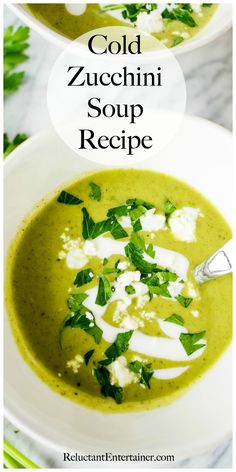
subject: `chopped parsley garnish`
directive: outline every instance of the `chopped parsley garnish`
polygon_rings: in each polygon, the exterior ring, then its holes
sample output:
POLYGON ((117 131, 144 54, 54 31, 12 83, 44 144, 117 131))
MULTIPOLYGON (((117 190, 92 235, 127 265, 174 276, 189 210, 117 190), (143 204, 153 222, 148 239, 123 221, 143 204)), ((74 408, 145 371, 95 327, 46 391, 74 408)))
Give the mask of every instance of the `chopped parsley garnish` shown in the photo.
POLYGON ((176 299, 183 307, 187 308, 191 303, 193 299, 193 298, 184 297, 183 295, 178 295, 176 298, 176 299))
POLYGON ((127 232, 124 230, 115 217, 95 223, 84 206, 82 209, 83 214, 82 233, 84 239, 94 239, 103 234, 110 231, 115 240, 116 239, 124 238, 128 236, 127 232))
POLYGON ((106 357, 112 362, 122 354, 128 350, 129 346, 129 342, 131 337, 133 333, 133 330, 130 330, 130 331, 118 334, 115 342, 111 345, 108 348, 105 352, 106 357))
POLYGON ((79 198, 66 191, 63 190, 58 197, 57 200, 60 203, 71 205, 78 205, 84 201, 79 198))
POLYGON ((97 326, 95 322, 95 318, 93 314, 87 307, 83 305, 84 300, 87 298, 87 294, 71 294, 67 301, 68 306, 71 311, 65 318, 62 324, 59 335, 60 337, 60 344, 62 349, 62 336, 65 328, 69 327, 72 328, 79 328, 83 330, 88 334, 92 336, 97 344, 99 344, 101 340, 103 331, 97 326))
POLYGON ((87 268, 89 269, 85 269, 77 273, 77 274, 74 281, 74 285, 78 287, 79 287, 88 283, 92 281, 94 277, 94 274, 91 268, 87 268))
POLYGON ((204 3, 203 2, 202 7, 206 8, 204 7, 208 8, 212 6, 212 3, 208 4, 210 3, 204 3))
POLYGON ((128 214, 128 210, 126 205, 120 205, 122 206, 115 207, 108 210, 107 215, 109 217, 110 217, 117 216, 115 217, 127 216, 128 214))
POLYGON ((143 256, 143 251, 137 246, 131 242, 126 246, 125 247, 125 251, 126 255, 128 258, 136 268, 137 269, 142 273, 148 273, 152 272, 156 269, 156 265, 146 261, 143 256))
POLYGON ((101 199, 101 188, 95 183, 93 182, 91 182, 89 183, 90 189, 89 197, 93 200, 100 201, 101 199))
POLYGON ((28 135, 23 133, 19 134, 18 133, 10 143, 7 133, 4 133, 3 138, 3 145, 4 159, 17 147, 27 139, 28 139, 28 135))
POLYGON ((95 351, 95 349, 93 349, 84 354, 84 360, 86 365, 88 365, 90 359, 94 353, 95 351))
POLYGON ((146 276, 142 276, 141 281, 149 286, 159 286, 168 282, 176 281, 178 277, 175 273, 173 273, 167 270, 164 270, 158 269, 158 271, 147 277, 146 276))
POLYGON ((156 257, 155 256, 155 251, 153 245, 154 244, 149 244, 146 250, 146 253, 152 258, 156 257))
POLYGON ((166 198, 164 204, 164 211, 165 215, 167 218, 176 210, 176 206, 174 204, 170 199, 166 198))
POLYGON ((181 333, 179 338, 187 354, 187 355, 191 355, 191 354, 205 346, 205 344, 203 343, 199 344, 198 341, 203 338, 206 332, 207 331, 200 331, 202 332, 194 333, 181 333))
POLYGON ((188 9, 182 7, 182 4, 179 5, 181 6, 170 10, 167 7, 161 14, 164 19, 174 20, 177 20, 191 27, 195 27, 198 25, 197 24, 188 9))
POLYGON ((18 65, 28 60, 28 56, 25 54, 25 50, 29 47, 29 43, 27 41, 29 38, 30 32, 30 28, 23 26, 19 26, 15 31, 13 26, 10 26, 5 29, 4 34, 4 74, 3 78, 4 84, 4 95, 6 96, 18 90, 24 79, 25 75, 25 71, 13 72, 18 65))
POLYGON ((179 326, 184 326, 184 320, 182 316, 177 314, 172 314, 171 316, 167 317, 164 321, 170 322, 176 324, 181 325, 179 326))
POLYGON ((130 22, 135 24, 137 20, 139 14, 143 12, 149 13, 154 10, 158 8, 156 3, 151 3, 139 4, 131 3, 129 4, 109 4, 102 7, 102 11, 106 11, 104 12, 115 10, 122 10, 121 13, 124 19, 126 19, 130 20, 130 22))
POLYGON ((112 293, 110 283, 108 279, 105 275, 101 275, 99 278, 98 290, 97 295, 95 302, 96 304, 101 306, 105 306, 110 298, 111 298, 112 293))
POLYGON ((126 204, 129 206, 127 207, 131 206, 131 208, 137 208, 138 206, 142 206, 146 208, 148 210, 156 207, 155 206, 155 205, 142 199, 137 198, 127 199, 126 204))
POLYGON ((123 395, 123 389, 122 387, 118 387, 114 385, 111 385, 110 380, 110 374, 108 370, 103 366, 101 366, 94 370, 94 372, 95 376, 98 382, 101 386, 101 392, 103 396, 113 398, 116 402, 118 404, 122 403, 123 395))
POLYGON ((86 293, 76 293, 70 295, 67 301, 67 304, 70 310, 74 312, 80 310, 81 306, 85 300, 88 296, 86 293))
POLYGON ((126 287, 125 285, 125 290, 127 294, 134 294, 136 293, 135 288, 131 285, 127 285, 126 287))
POLYGON ((128 364, 128 367, 135 373, 140 375, 140 379, 139 383, 144 385, 150 389, 150 380, 153 375, 154 372, 150 370, 151 365, 149 364, 145 364, 137 360, 134 361, 128 364))
POLYGON ((140 220, 140 217, 144 214, 145 214, 147 210, 146 209, 144 206, 140 205, 129 210, 129 215, 134 232, 139 231, 143 228, 142 227, 140 220))
POLYGON ((176 36, 173 41, 171 47, 175 47, 180 44, 184 41, 184 38, 181 36, 176 36))
POLYGON ((170 298, 171 296, 168 290, 168 283, 165 283, 159 286, 155 286, 149 285, 149 291, 152 296, 154 294, 165 297, 170 298))
POLYGON ((116 219, 114 216, 113 219, 111 221, 111 226, 110 231, 114 239, 120 239, 128 236, 128 234, 116 219))

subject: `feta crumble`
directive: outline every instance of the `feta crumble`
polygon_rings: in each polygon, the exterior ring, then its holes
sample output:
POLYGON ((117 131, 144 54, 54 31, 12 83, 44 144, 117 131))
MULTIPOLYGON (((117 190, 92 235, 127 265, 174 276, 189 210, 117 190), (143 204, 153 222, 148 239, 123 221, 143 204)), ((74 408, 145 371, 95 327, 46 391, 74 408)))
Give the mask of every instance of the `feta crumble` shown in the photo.
POLYGON ((171 215, 169 219, 169 224, 170 228, 176 239, 186 242, 192 242, 196 241, 196 225, 197 219, 199 215, 199 209, 188 207, 184 207, 181 209, 175 210, 171 215))
POLYGON ((136 25, 139 30, 149 33, 155 32, 159 32, 163 31, 164 27, 164 25, 162 17, 159 11, 155 10, 149 13, 145 12, 141 12, 138 16, 136 25))
POLYGON ((139 375, 131 371, 127 366, 127 361, 125 357, 124 356, 120 356, 113 362, 109 365, 107 367, 110 373, 110 381, 112 385, 115 385, 120 387, 124 387, 133 383, 138 383, 139 381, 139 375))
POLYGON ((79 369, 83 363, 84 361, 83 357, 81 355, 77 354, 74 358, 74 359, 67 361, 67 367, 72 369, 73 373, 77 374, 79 369))

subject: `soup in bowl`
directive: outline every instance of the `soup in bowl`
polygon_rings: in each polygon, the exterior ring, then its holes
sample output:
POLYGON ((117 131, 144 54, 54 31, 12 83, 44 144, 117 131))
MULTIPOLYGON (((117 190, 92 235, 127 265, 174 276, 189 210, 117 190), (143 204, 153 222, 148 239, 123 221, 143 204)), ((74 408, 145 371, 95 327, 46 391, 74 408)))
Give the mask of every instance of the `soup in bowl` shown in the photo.
POLYGON ((155 36, 166 46, 173 49, 176 55, 199 47, 215 38, 231 26, 232 10, 230 5, 222 4, 139 4, 54 4, 37 4, 33 3, 21 5, 10 5, 11 9, 24 21, 41 34, 59 45, 64 46, 70 41, 94 29, 110 26, 128 26, 155 36))
POLYGON ((225 219, 229 217, 229 186, 221 196, 215 181, 230 178, 230 163, 221 161, 222 152, 230 154, 230 135, 218 127, 201 120, 185 118, 182 131, 155 160, 150 160, 131 169, 104 170, 74 155, 53 132, 36 136, 18 148, 6 163, 5 204, 5 238, 7 253, 5 347, 5 404, 7 415, 17 426, 51 447, 92 452, 152 452, 158 449, 163 453, 173 452, 177 458, 187 457, 190 450, 195 454, 218 444, 230 432, 230 352, 228 348, 231 336, 231 276, 226 276, 200 286, 196 285, 191 270, 231 237, 230 227, 225 219), (202 138, 192 150, 191 167, 189 163, 189 148, 197 126, 202 138), (209 175, 213 165, 215 178, 209 182, 209 175), (204 430, 199 413, 200 409, 205 420, 204 430), (199 172, 204 164, 205 173, 199 172))
POLYGON ((230 275, 198 287, 192 275, 194 267, 210 254, 215 252, 230 238, 231 232, 225 220, 205 198, 188 185, 170 176, 150 171, 131 169, 119 169, 96 172, 56 191, 54 197, 39 202, 37 210, 28 217, 13 242, 8 261, 7 305, 21 352, 42 379, 59 393, 86 406, 112 412, 132 411, 138 409, 148 409, 164 405, 202 375, 218 358, 231 339, 231 284, 230 275))

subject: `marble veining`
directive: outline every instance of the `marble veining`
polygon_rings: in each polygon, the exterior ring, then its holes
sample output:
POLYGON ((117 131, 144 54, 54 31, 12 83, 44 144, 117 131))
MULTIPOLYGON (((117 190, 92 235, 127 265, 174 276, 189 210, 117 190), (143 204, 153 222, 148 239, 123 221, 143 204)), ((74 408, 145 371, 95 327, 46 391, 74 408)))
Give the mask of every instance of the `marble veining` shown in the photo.
MULTIPOLYGON (((231 130, 232 123, 232 32, 228 31, 215 41, 199 49, 186 54, 178 58, 186 79, 187 91, 187 107, 186 112, 191 115, 196 115, 208 119, 231 130)), ((46 94, 48 77, 55 60, 60 52, 59 48, 50 43, 35 32, 31 31, 29 54, 30 59, 20 67, 26 71, 26 79, 19 91, 5 99, 5 107, 4 130, 12 138, 18 133, 22 132, 32 135, 50 126, 50 120, 47 109, 46 94)), ((5 424, 5 438, 32 460, 44 468, 77 468, 81 465, 70 463, 65 464, 61 453, 45 446, 27 436, 6 419, 5 424)), ((232 468, 232 450, 231 439, 227 438, 220 446, 197 457, 191 457, 191 450, 189 459, 166 465, 162 463, 160 468, 232 468)), ((5 6, 4 15, 5 26, 12 24, 16 26, 20 24, 19 19, 5 6)), ((111 464, 86 463, 86 468, 109 468, 111 464)), ((122 464, 112 464, 112 469, 122 467, 122 464)), ((150 468, 158 468, 155 462, 150 468)), ((141 467, 136 462, 135 467, 141 467)), ((126 469, 130 464, 125 464, 126 469)))

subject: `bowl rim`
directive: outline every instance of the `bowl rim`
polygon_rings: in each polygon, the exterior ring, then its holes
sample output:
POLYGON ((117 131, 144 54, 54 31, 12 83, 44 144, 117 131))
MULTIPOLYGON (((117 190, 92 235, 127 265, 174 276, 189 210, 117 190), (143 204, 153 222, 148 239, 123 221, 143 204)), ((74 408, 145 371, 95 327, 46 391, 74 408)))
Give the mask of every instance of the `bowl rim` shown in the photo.
MULTIPOLYGON (((40 21, 32 15, 26 10, 24 8, 22 4, 12 4, 7 4, 8 8, 18 16, 22 20, 29 26, 37 32, 43 37, 48 40, 52 43, 61 48, 66 47, 71 41, 71 40, 55 31, 40 21)), ((231 9, 231 16, 222 24, 221 28, 218 28, 214 33, 214 31, 209 34, 205 37, 200 34, 190 40, 183 43, 177 47, 173 49, 174 55, 178 56, 202 47, 210 43, 230 29, 232 26, 232 4, 219 3, 219 8, 227 6, 231 9)))

